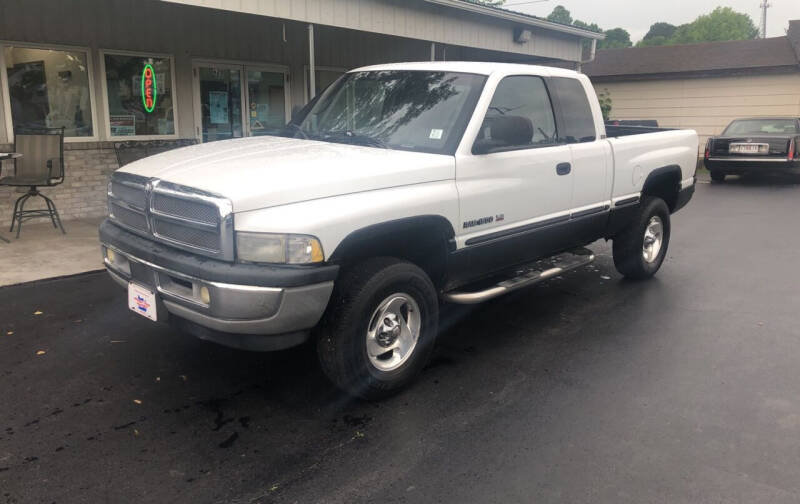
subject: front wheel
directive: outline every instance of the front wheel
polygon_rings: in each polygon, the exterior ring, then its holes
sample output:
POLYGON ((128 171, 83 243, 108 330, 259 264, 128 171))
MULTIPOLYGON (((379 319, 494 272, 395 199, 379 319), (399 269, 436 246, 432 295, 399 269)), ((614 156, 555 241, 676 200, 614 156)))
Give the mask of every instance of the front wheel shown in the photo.
POLYGON ((353 395, 368 399, 378 399, 393 394, 411 383, 425 366, 431 354, 438 329, 438 299, 435 287, 423 270, 408 262, 390 258, 373 258, 343 272, 336 285, 331 302, 321 325, 317 346, 318 355, 324 372, 334 384, 353 395))
POLYGON ((654 197, 644 197, 642 201, 638 212, 627 228, 613 239, 613 258, 616 269, 627 278, 640 280, 651 277, 660 269, 666 255, 670 237, 670 216, 669 209, 662 199, 654 197))

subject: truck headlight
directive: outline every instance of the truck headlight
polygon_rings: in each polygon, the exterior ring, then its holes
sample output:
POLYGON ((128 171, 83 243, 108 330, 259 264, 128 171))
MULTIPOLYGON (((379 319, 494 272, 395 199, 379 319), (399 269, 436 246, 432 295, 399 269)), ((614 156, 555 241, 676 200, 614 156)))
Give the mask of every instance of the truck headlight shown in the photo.
POLYGON ((236 232, 237 258, 241 261, 263 263, 292 264, 307 264, 323 262, 324 258, 322 246, 318 239, 312 236, 302 235, 242 232, 236 232))

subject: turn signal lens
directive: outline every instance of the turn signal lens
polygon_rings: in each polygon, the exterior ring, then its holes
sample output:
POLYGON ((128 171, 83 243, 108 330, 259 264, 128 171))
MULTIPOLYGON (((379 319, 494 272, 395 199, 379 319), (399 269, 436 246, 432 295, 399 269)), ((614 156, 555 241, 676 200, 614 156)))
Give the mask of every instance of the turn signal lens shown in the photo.
POLYGON ((200 287, 200 297, 202 302, 206 304, 210 304, 211 298, 209 289, 205 286, 200 287))
POLYGON ((793 138, 790 142, 789 146, 788 155, 788 160, 790 161, 794 160, 796 148, 796 143, 794 139, 793 138))
POLYGON ((110 249, 106 249, 106 256, 109 262, 114 263, 116 258, 116 255, 114 251, 110 249))

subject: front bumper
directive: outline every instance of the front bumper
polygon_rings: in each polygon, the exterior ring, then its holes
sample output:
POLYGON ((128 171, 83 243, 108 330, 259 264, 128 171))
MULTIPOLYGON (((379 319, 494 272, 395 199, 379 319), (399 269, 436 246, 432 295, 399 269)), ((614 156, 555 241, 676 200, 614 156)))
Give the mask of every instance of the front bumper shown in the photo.
POLYGON ((765 173, 800 173, 800 160, 789 160, 785 158, 751 157, 738 157, 734 158, 718 157, 711 157, 703 162, 708 170, 718 170, 728 174, 765 173))
POLYGON ((100 236, 106 268, 114 280, 125 288, 131 282, 148 287, 157 293, 159 320, 175 324, 198 337, 228 346, 257 351, 276 350, 300 344, 307 339, 309 330, 318 323, 329 301, 338 267, 329 265, 316 267, 266 266, 235 264, 200 257, 139 237, 105 220, 100 229, 100 236), (114 252, 109 259, 108 249, 114 252))

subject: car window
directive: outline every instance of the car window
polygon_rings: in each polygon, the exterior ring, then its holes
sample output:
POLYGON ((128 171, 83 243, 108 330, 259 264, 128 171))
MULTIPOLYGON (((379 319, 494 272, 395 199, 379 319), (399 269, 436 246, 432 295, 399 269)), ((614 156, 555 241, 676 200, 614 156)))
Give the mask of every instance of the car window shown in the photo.
POLYGON ((778 118, 774 119, 749 119, 733 121, 722 134, 726 135, 768 134, 793 134, 800 133, 797 122, 793 119, 785 119, 778 118))
POLYGON ((556 77, 551 80, 554 90, 557 94, 563 123, 559 125, 559 134, 561 140, 567 143, 590 142, 596 140, 596 132, 594 119, 585 89, 579 80, 572 78, 556 77))
POLYGON ((530 76, 511 76, 503 79, 498 86, 486 114, 473 151, 485 153, 494 151, 547 146, 557 143, 556 123, 550 98, 544 82, 540 77, 530 76))

